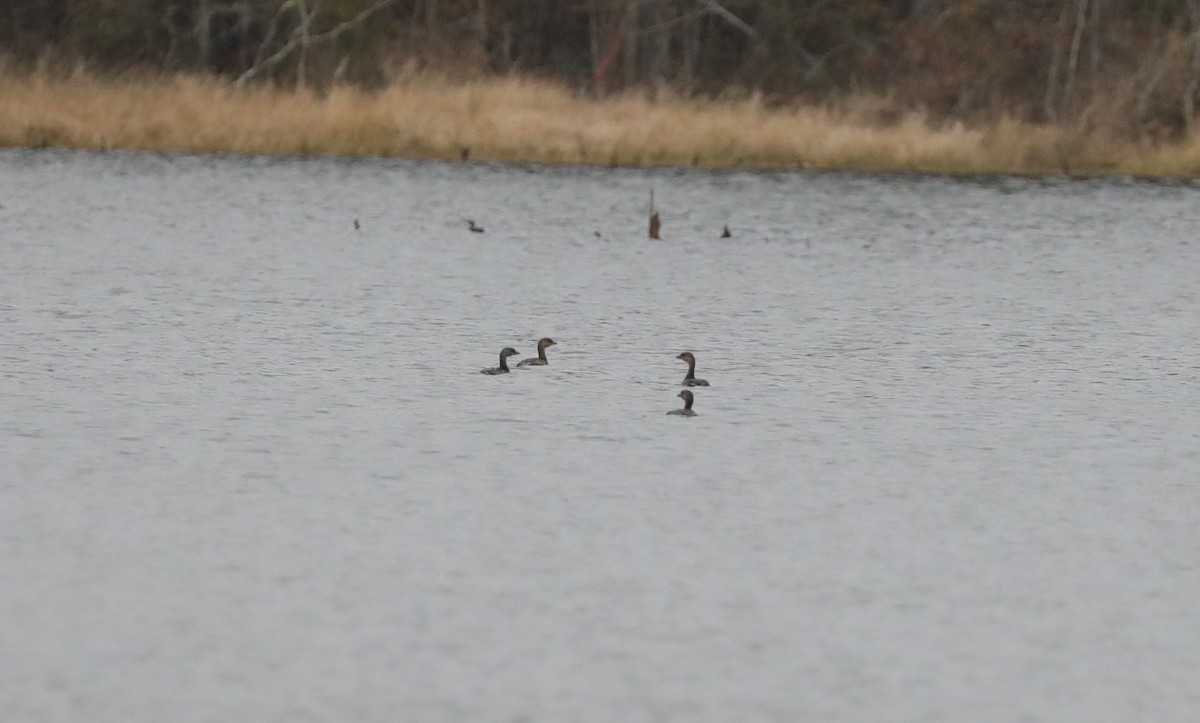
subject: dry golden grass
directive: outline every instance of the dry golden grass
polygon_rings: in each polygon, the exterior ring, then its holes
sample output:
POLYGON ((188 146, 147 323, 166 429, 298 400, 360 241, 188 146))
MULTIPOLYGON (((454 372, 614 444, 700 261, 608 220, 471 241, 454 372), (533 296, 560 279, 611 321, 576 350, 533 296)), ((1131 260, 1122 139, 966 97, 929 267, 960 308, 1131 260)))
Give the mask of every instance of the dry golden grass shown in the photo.
POLYGON ((1027 174, 1058 173, 1200 176, 1200 144, 1195 141, 1150 147, 1112 139, 1116 136, 1002 120, 986 127, 935 127, 921 114, 879 113, 881 98, 827 107, 768 108, 755 98, 734 102, 653 99, 632 94, 597 101, 577 97, 559 86, 512 77, 465 82, 426 77, 402 79, 377 94, 339 86, 326 95, 255 88, 240 91, 217 79, 189 76, 109 80, 81 72, 66 77, 0 72, 0 145, 24 147, 122 148, 208 152, 367 155, 457 159, 462 146, 470 146, 472 159, 627 165, 681 165, 1027 174))

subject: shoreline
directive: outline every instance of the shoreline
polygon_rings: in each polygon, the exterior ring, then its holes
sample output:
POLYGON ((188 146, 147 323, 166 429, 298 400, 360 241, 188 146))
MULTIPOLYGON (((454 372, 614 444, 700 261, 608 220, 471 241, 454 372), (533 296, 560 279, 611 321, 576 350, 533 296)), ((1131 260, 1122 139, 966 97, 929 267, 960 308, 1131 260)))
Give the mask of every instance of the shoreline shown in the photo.
POLYGON ((238 90, 220 79, 187 75, 110 79, 82 73, 60 77, 0 72, 0 147, 273 155, 401 158, 458 161, 467 147, 470 160, 556 165, 910 173, 958 176, 1200 178, 1200 143, 1197 138, 1154 145, 1118 139, 1116 135, 1097 130, 1085 135, 1060 126, 1037 126, 1004 118, 987 125, 931 124, 919 110, 898 115, 880 98, 863 97, 834 106, 793 106, 770 108, 754 97, 738 101, 704 101, 628 94, 597 100, 580 98, 558 85, 513 77, 458 82, 430 76, 400 79, 374 93, 339 85, 320 97, 312 92, 254 88, 238 90))
POLYGON ((592 169, 691 171, 722 173, 791 173, 940 178, 983 182, 1006 179, 1026 181, 1084 181, 1125 180, 1138 183, 1175 185, 1188 184, 1200 185, 1200 175, 1180 175, 1145 173, 1099 172, 1053 172, 954 171, 887 168, 871 169, 867 168, 725 165, 626 164, 614 166, 605 164, 557 161, 472 158, 464 163, 461 159, 435 156, 384 155, 355 155, 319 152, 298 153, 213 150, 200 151, 172 148, 93 147, 48 145, 26 146, 0 144, 0 153, 14 152, 39 153, 71 152, 100 154, 151 154, 167 158, 174 156, 197 158, 226 156, 259 159, 272 159, 301 161, 326 159, 347 161, 382 162, 388 161, 426 163, 592 169))

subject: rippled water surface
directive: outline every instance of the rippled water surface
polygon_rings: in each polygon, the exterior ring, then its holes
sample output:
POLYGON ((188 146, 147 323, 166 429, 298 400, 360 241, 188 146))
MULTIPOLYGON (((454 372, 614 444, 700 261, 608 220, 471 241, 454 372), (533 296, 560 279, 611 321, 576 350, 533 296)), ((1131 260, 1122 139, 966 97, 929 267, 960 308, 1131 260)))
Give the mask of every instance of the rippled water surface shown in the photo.
POLYGON ((395 162, 6 151, 0 155, 0 713, 3 721, 1061 721, 1192 721, 1200 707, 1200 471, 1200 356, 1197 352, 1200 189, 1186 184, 552 168, 395 162), (493 377, 478 374, 508 344, 529 357, 539 336, 556 338, 548 367, 493 377), (672 417, 687 349, 713 386, 697 390, 696 418, 672 417), (662 242, 644 238, 649 188, 664 218, 662 242))

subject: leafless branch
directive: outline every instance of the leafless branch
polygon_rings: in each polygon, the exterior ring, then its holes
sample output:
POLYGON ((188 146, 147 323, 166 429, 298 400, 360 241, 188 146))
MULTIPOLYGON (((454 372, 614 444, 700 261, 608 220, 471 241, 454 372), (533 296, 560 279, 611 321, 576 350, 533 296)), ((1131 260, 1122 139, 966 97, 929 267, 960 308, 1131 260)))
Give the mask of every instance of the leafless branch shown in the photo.
POLYGON ((698 0, 708 11, 721 17, 729 23, 740 30, 751 38, 756 41, 761 41, 761 37, 757 31, 715 0, 698 0))
POLYGON ((277 9, 273 16, 265 36, 256 54, 252 68, 262 64, 270 46, 273 42, 277 33, 281 19, 285 12, 294 9, 298 0, 286 0, 277 9))
POLYGON ((340 23, 327 31, 313 35, 309 31, 314 13, 302 14, 301 23, 286 44, 267 59, 257 63, 241 75, 235 82, 235 87, 240 88, 263 73, 272 69, 288 58, 297 49, 319 42, 326 42, 334 40, 342 34, 356 28, 378 12, 398 2, 398 0, 379 0, 350 20, 340 23))

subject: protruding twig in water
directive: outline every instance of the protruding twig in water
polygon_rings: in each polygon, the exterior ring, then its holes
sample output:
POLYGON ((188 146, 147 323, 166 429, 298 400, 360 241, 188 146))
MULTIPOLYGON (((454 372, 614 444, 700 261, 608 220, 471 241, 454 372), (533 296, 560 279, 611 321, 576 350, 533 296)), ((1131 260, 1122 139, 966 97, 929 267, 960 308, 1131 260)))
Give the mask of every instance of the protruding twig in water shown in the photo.
POLYGON ((649 228, 648 235, 650 239, 656 240, 660 239, 660 233, 661 223, 659 215, 655 210, 654 201, 654 192, 653 187, 650 189, 649 208, 649 228))
POLYGON ((468 225, 468 229, 472 232, 478 233, 482 233, 486 230, 484 228, 477 225, 473 219, 465 219, 468 225))
POLYGON ((719 238, 730 238, 731 234, 728 225, 724 225, 723 230, 719 238))
POLYGON ((353 221, 353 228, 357 231, 361 229, 361 227, 358 219, 356 217, 353 221))

